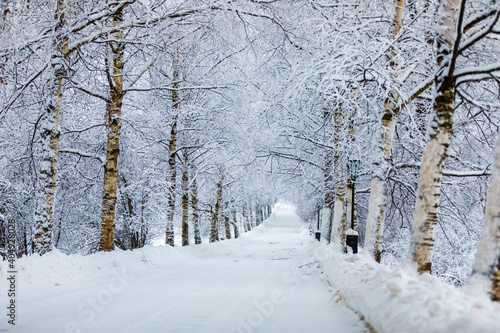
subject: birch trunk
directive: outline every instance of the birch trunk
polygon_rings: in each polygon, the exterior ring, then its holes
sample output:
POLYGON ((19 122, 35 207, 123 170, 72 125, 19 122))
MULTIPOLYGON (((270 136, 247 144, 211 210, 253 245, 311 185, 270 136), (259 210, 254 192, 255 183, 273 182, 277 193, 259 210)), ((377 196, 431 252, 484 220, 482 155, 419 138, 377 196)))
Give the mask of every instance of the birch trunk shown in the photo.
POLYGON ((258 213, 258 204, 255 204, 253 212, 253 216, 255 217, 255 226, 258 226, 260 223, 258 213))
POLYGON ((39 172, 39 180, 40 192, 37 196, 37 206, 34 217, 35 226, 34 239, 34 251, 39 254, 42 255, 52 250, 53 244, 53 221, 57 183, 58 159, 59 153, 60 124, 62 109, 62 103, 64 86, 67 75, 66 63, 69 56, 68 37, 61 37, 62 31, 67 24, 70 17, 70 10, 71 1, 58 0, 55 15, 56 25, 54 31, 55 38, 52 41, 53 52, 51 56, 51 76, 47 83, 47 90, 50 97, 40 121, 40 134, 42 149, 42 154, 39 172))
POLYGON ((215 242, 219 240, 219 226, 220 222, 219 218, 222 198, 223 179, 219 179, 221 180, 217 183, 216 198, 215 211, 212 212, 212 219, 210 237, 210 243, 215 242))
POLYGON ((251 226, 250 218, 248 215, 248 207, 247 202, 244 202, 242 212, 244 221, 243 222, 245 226, 245 230, 246 232, 251 231, 252 227, 251 226))
MULTIPOLYGON (((123 34, 119 29, 112 34, 112 41, 109 41, 112 61, 111 68, 108 68, 108 78, 110 93, 110 101, 107 106, 108 127, 106 161, 104 171, 101 230, 100 241, 100 251, 110 251, 114 249, 115 217, 116 211, 117 191, 118 169, 118 162, 120 150, 121 121, 121 117, 123 94, 123 55, 124 53, 123 34)), ((112 20, 113 26, 120 26, 123 21, 123 14, 121 9, 113 15, 112 20)))
POLYGON ((193 222, 194 236, 195 244, 201 244, 201 235, 199 225, 198 201, 197 195, 198 195, 196 179, 194 177, 191 183, 191 203, 193 218, 193 222))
POLYGON ((229 208, 227 202, 225 205, 224 211, 224 215, 225 233, 225 239, 231 239, 231 231, 229 215, 229 208))
POLYGON ((172 101, 173 122, 170 135, 169 152, 169 157, 168 161, 170 173, 170 194, 168 198, 168 208, 166 232, 166 244, 174 247, 174 221, 175 213, 176 191, 176 184, 177 180, 176 165, 177 135, 177 125, 176 110, 178 109, 179 99, 177 88, 179 88, 178 84, 179 74, 178 69, 179 61, 176 55, 173 62, 173 74, 172 78, 173 82, 173 88, 171 97, 172 101))
POLYGON ((494 301, 500 301, 500 138, 497 143, 492 169, 492 179, 488 191, 485 216, 482 238, 475 257, 473 275, 482 277, 488 280, 491 284, 491 299, 494 301))
MULTIPOLYGON (((396 89, 392 88, 389 96, 384 102, 384 114, 381 120, 381 135, 379 147, 379 160, 375 163, 371 181, 371 187, 369 203, 369 208, 366 225, 365 246, 365 250, 370 253, 375 260, 380 263, 383 244, 383 234, 387 201, 388 183, 388 175, 391 169, 392 163, 391 153, 393 137, 399 110, 398 105, 399 96, 396 89)), ((391 39, 395 42, 402 26, 403 11, 405 4, 405 0, 397 0, 393 28, 391 35, 391 39)), ((393 71, 393 81, 394 86, 398 86, 398 51, 396 47, 392 47, 389 56, 390 65, 393 71)))
POLYGON ((324 191, 325 191, 323 212, 322 223, 322 228, 321 232, 322 238, 326 241, 327 245, 331 241, 332 225, 332 211, 334 203, 334 185, 332 173, 332 166, 333 162, 332 159, 331 152, 327 152, 325 158, 324 183, 324 191))
POLYGON ((236 209, 233 209, 232 211, 232 215, 233 219, 232 223, 234 230, 234 237, 237 238, 240 236, 239 227, 238 229, 237 214, 236 209))
POLYGON ((184 168, 182 176, 182 246, 189 246, 189 186, 188 163, 188 159, 187 152, 185 152, 184 168))
POLYGON ((245 232, 245 233, 249 231, 248 226, 246 214, 246 202, 244 202, 242 208, 242 218, 243 232, 245 232))
POLYGON ((430 273, 435 230, 439 203, 442 172, 449 144, 451 139, 455 97, 455 83, 453 75, 454 67, 453 49, 456 31, 457 13, 462 0, 444 0, 440 10, 442 14, 437 41, 437 72, 435 80, 436 90, 433 108, 435 112, 434 119, 429 128, 429 140, 424 150, 421 163, 420 174, 414 215, 412 241, 410 247, 410 254, 417 267, 419 273, 430 273))
POLYGON ((332 224, 332 234, 331 241, 338 242, 343 249, 345 246, 345 236, 346 232, 345 225, 345 197, 346 193, 345 182, 346 177, 345 166, 341 157, 341 136, 344 126, 344 118, 342 105, 335 110, 334 117, 335 136, 334 141, 334 161, 335 193, 332 224))

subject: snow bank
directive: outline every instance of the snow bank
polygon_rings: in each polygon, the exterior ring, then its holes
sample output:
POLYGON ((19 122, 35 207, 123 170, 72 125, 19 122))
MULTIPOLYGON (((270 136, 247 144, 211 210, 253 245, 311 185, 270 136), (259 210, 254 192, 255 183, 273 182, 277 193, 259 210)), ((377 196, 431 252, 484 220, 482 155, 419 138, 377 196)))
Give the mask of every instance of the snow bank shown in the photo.
POLYGON ((378 333, 399 332, 459 332, 463 333, 500 332, 500 305, 490 301, 483 293, 473 286, 466 290, 460 290, 444 284, 435 277, 428 274, 418 275, 415 269, 409 265, 395 268, 381 265, 370 259, 362 253, 355 255, 346 255, 340 253, 330 246, 316 243, 310 250, 314 259, 320 262, 328 279, 333 286, 339 289, 340 297, 350 306, 364 316, 366 321, 372 325, 378 333))
MULTIPOLYGON (((245 233, 238 238, 209 244, 191 245, 187 247, 153 246, 149 246, 131 251, 116 249, 110 252, 101 252, 91 255, 85 255, 75 254, 67 255, 56 249, 42 256, 35 254, 29 257, 23 257, 16 260, 17 275, 19 280, 17 285, 22 289, 28 287, 41 287, 56 286, 70 282, 91 279, 95 277, 133 272, 176 263, 202 254, 208 256, 215 251, 220 251, 220 247, 229 249, 239 248, 242 241, 247 238, 257 236, 251 234, 255 231, 259 232, 260 226, 255 228, 249 233, 245 233)), ((7 282, 7 261, 0 261, 0 290, 6 290, 7 282)))

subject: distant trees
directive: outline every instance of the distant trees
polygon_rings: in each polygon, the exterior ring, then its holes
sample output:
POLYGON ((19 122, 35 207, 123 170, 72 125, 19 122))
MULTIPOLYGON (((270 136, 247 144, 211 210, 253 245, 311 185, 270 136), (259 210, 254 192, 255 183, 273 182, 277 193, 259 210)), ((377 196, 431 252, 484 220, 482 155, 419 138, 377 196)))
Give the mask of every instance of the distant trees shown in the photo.
MULTIPOLYGON (((160 228, 167 229, 165 242, 174 246, 174 233, 181 220, 176 218, 178 210, 183 207, 183 243, 187 244, 192 236, 198 245, 206 235, 206 208, 217 201, 211 172, 215 155, 223 166, 229 156, 219 154, 225 139, 219 132, 239 114, 234 109, 231 118, 222 114, 233 107, 236 88, 248 84, 233 73, 242 70, 237 66, 251 51, 250 43, 257 43, 256 22, 264 21, 282 34, 284 30, 274 22, 269 4, 255 3, 236 13, 235 8, 196 2, 180 4, 132 1, 55 1, 32 1, 29 8, 13 2, 3 3, 1 61, 2 106, 0 122, 3 148, 8 141, 10 150, 0 164, 4 170, 0 198, 3 227, 11 219, 15 219, 19 236, 18 248, 24 253, 46 253, 54 246, 68 252, 110 251, 115 245, 125 249, 141 247, 157 239, 160 228), (239 42, 226 41, 228 29, 238 31, 239 42), (18 126, 17 119, 28 120, 18 126), (180 66, 187 75, 179 75, 180 66), (38 105, 46 105, 41 113, 38 105), (249 27, 246 19, 253 20, 249 27)), ((228 226, 232 234, 240 234, 243 202, 248 201, 249 193, 230 196, 229 187, 244 179, 240 177, 223 184, 228 195, 221 199, 217 220, 228 226)), ((261 189, 241 188, 252 193, 261 189)), ((244 93, 251 95, 253 87, 244 93)))

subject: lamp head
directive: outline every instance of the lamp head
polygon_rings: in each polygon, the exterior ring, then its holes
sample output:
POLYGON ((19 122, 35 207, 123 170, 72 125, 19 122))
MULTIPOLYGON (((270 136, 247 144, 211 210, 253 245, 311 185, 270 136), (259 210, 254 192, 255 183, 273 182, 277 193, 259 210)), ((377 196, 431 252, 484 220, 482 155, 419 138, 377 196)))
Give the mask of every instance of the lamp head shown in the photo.
POLYGON ((349 159, 348 165, 349 175, 352 180, 356 180, 359 170, 360 160, 354 159, 350 160, 349 159))

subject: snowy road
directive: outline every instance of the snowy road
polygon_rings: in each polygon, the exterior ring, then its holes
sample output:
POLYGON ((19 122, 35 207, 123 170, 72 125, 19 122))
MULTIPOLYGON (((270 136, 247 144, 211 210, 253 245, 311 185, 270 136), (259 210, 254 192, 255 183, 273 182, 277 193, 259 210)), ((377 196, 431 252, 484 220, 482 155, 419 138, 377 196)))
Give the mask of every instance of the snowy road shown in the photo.
MULTIPOLYGON (((357 315, 336 301, 335 291, 320 277, 318 268, 305 254, 306 243, 311 240, 303 225, 290 207, 278 206, 270 219, 263 225, 235 240, 171 250, 175 258, 165 265, 152 265, 148 268, 133 271, 122 269, 118 260, 114 274, 106 274, 93 278, 68 280, 42 288, 34 284, 25 286, 20 290, 18 324, 14 327, 1 322, 0 332, 201 332, 205 333, 242 332, 367 332, 366 328, 357 315)), ((144 260, 148 259, 148 252, 144 251, 144 260)))

